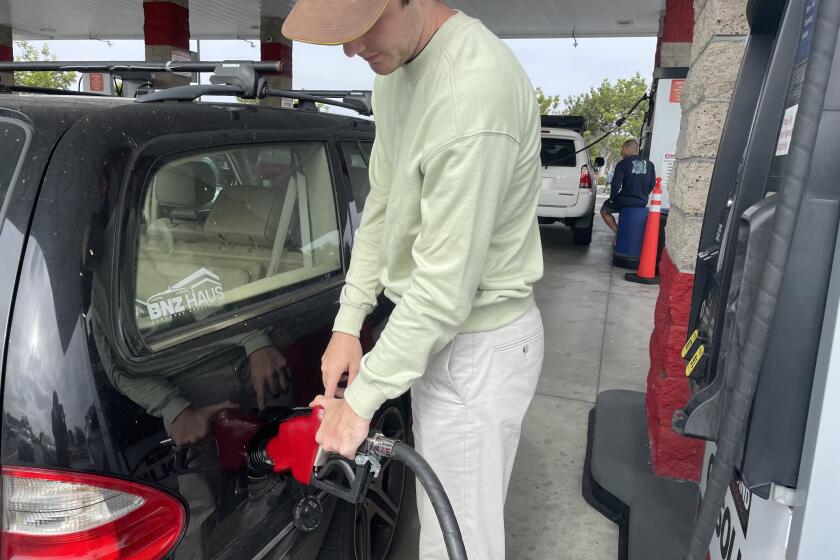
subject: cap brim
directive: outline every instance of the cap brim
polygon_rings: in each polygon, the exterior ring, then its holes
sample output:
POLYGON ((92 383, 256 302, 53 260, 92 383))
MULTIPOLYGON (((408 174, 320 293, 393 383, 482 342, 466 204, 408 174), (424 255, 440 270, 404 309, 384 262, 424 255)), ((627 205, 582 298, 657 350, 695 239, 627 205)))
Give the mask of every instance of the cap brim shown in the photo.
POLYGON ((369 31, 381 16, 388 4, 389 0, 298 0, 282 26, 282 34, 290 40, 314 44, 329 45, 340 45, 355 40, 369 31))

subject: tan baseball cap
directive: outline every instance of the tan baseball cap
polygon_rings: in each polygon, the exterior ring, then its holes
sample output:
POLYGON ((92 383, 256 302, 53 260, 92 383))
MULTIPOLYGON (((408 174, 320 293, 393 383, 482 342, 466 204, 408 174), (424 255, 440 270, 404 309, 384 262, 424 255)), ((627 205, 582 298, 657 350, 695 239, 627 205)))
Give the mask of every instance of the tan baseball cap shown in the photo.
POLYGON ((387 7, 389 0, 298 0, 282 26, 282 34, 293 41, 327 45, 340 45, 357 39, 371 29, 387 7))

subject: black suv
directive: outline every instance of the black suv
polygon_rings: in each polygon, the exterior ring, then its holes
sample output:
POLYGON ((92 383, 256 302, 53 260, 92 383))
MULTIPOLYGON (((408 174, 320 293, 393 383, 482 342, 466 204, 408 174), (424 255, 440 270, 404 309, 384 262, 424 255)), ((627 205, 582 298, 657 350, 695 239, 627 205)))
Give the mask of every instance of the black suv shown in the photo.
MULTIPOLYGON (((0 558, 385 558, 396 526, 405 485, 405 472, 388 464, 360 506, 351 506, 280 475, 265 475, 248 469, 247 443, 322 392, 320 357, 328 341, 352 244, 369 186, 366 172, 375 129, 370 121, 312 111, 224 103, 138 102, 126 99, 8 92, 0 94, 0 353, 2 389, 2 539, 0 558), (289 374, 288 386, 258 415, 248 373, 250 348, 262 344, 278 350, 289 374), (239 404, 217 416, 210 437, 199 445, 180 448, 171 441, 167 425, 184 406, 201 407, 227 401, 239 404)), ((374 421, 390 436, 406 435, 407 410, 402 403, 388 403, 374 421)), ((364 325, 363 344, 369 350, 387 314, 384 308, 364 325)))

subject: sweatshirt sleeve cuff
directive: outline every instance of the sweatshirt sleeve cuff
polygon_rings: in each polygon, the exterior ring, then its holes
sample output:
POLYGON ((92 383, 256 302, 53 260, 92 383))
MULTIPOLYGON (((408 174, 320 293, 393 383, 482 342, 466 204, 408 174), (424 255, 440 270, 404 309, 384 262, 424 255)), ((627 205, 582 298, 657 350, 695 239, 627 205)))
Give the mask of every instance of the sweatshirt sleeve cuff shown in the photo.
POLYGON ((168 432, 173 422, 180 413, 191 406, 191 403, 182 397, 173 397, 161 410, 161 415, 164 421, 165 426, 168 432))
POLYGON ((273 342, 266 334, 261 331, 258 331, 244 338, 242 344, 248 356, 249 356, 256 351, 262 348, 273 346, 273 342))
POLYGON ((374 385, 364 380, 361 372, 349 388, 345 391, 344 398, 353 411, 360 417, 369 421, 388 398, 374 385))
POLYGON ((360 336, 361 329, 367 314, 364 310, 349 305, 343 304, 340 308, 335 320, 333 331, 342 332, 356 337, 360 336))

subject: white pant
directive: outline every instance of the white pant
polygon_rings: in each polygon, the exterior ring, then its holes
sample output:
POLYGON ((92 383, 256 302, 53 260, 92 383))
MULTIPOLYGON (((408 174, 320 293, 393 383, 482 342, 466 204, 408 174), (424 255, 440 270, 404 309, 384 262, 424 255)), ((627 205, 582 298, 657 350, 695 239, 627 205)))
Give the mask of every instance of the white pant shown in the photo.
MULTIPOLYGON (((441 480, 455 511, 465 543, 468 556, 471 560, 505 559, 504 505, 521 431, 521 423, 535 392, 544 356, 544 338, 541 316, 535 305, 526 314, 508 325, 492 331, 460 334, 440 352, 431 357, 427 371, 412 387, 413 428, 416 448, 428 461, 441 480)), ((448 558, 434 509, 419 483, 417 490, 418 513, 421 525, 419 560, 444 560, 448 558)))

